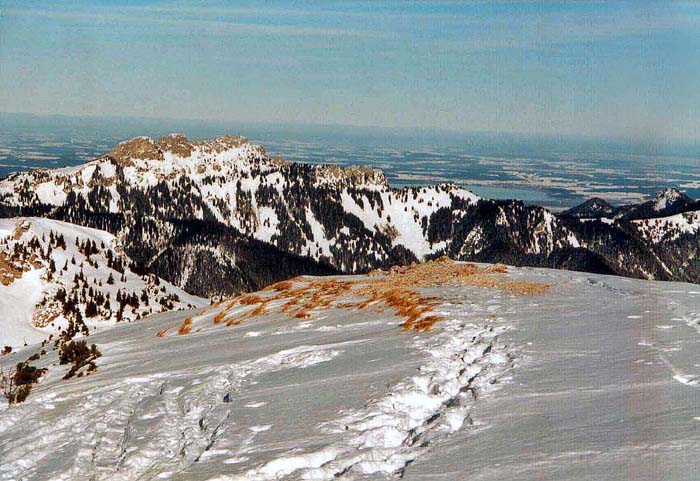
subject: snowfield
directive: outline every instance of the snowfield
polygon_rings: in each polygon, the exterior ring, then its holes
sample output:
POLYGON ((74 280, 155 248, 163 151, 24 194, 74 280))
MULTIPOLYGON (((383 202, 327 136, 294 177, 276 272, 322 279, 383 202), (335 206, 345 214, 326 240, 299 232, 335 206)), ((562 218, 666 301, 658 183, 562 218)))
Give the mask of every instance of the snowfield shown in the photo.
MULTIPOLYGON (((689 284, 652 282, 544 269, 489 268, 460 283, 458 277, 433 285, 426 280, 404 307, 381 308, 384 299, 413 286, 400 286, 402 277, 416 283, 409 271, 397 273, 397 292, 383 285, 382 274, 324 279, 303 278, 198 311, 161 313, 138 322, 95 332, 87 338, 102 351, 95 373, 66 381, 52 351, 35 364, 50 369, 23 404, 0 407, 0 480, 329 480, 338 479, 481 480, 580 479, 694 480, 700 469, 700 290, 689 284), (310 298, 316 307, 308 309, 294 295, 310 298)), ((20 353, 0 357, 0 366, 7 369, 39 348, 31 345, 20 353)))

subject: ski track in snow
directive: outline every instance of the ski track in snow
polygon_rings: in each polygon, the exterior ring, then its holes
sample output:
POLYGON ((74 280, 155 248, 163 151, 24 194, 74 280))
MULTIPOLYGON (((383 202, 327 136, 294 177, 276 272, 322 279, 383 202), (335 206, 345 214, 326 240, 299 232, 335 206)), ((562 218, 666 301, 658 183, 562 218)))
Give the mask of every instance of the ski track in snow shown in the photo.
MULTIPOLYGON (((230 416, 228 405, 231 394, 247 381, 261 374, 284 369, 303 368, 331 360, 342 352, 330 346, 301 346, 252 361, 213 371, 191 372, 181 376, 164 374, 123 380, 116 384, 97 388, 73 395, 84 399, 57 420, 37 425, 34 431, 36 440, 28 445, 20 436, 12 437, 13 428, 21 424, 23 413, 18 409, 4 412, 0 420, 0 436, 9 440, 0 450, 0 479, 9 480, 32 478, 58 459, 72 465, 63 474, 50 478, 55 481, 81 479, 128 480, 170 477, 195 462, 214 445, 218 434, 225 428, 230 416), (149 448, 137 447, 143 439, 155 440, 149 448), (88 413, 101 413, 95 417, 88 413)), ((38 403, 47 406, 71 399, 55 399, 52 394, 34 399, 38 403)))
POLYGON ((402 474, 403 470, 434 442, 460 429, 465 422, 470 423, 470 410, 479 393, 492 389, 513 365, 513 353, 508 353, 498 341, 498 336, 504 329, 481 328, 457 319, 445 323, 443 332, 429 340, 420 337, 414 344, 431 357, 418 374, 394 386, 385 397, 369 403, 364 409, 346 413, 342 417, 321 426, 324 431, 341 434, 340 441, 323 449, 306 453, 289 453, 239 475, 213 477, 210 481, 258 481, 284 479, 330 480, 357 474, 385 477, 402 474))

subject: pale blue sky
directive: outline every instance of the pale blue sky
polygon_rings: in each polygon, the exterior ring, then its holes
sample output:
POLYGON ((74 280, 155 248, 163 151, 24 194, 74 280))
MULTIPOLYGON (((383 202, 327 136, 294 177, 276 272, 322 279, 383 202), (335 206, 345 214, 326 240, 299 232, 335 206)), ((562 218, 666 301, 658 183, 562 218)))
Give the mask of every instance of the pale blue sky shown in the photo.
POLYGON ((444 2, 370 1, 267 2, 17 1, 0 0, 0 111, 45 114, 139 116, 254 122, 333 124, 477 131, 497 131, 694 140, 700 138, 700 6, 692 2, 444 2))

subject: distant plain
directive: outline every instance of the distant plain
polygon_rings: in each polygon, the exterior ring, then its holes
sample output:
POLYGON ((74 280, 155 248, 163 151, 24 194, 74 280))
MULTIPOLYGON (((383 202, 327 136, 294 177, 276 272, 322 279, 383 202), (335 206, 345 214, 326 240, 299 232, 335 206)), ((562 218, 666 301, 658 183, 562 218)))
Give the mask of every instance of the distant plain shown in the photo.
POLYGON ((391 185, 397 187, 451 182, 466 187, 482 197, 500 199, 514 199, 559 210, 573 206, 593 196, 602 197, 614 204, 639 202, 668 187, 678 188, 694 198, 700 197, 700 147, 692 145, 649 144, 597 139, 582 139, 482 133, 467 134, 439 131, 384 130, 342 126, 330 127, 224 123, 134 118, 43 117, 20 114, 0 114, 0 178, 13 172, 80 164, 105 154, 118 142, 139 135, 158 137, 173 132, 181 132, 191 138, 208 138, 228 133, 245 135, 252 141, 263 145, 271 156, 277 155, 291 161, 345 165, 367 165, 382 169, 391 185))

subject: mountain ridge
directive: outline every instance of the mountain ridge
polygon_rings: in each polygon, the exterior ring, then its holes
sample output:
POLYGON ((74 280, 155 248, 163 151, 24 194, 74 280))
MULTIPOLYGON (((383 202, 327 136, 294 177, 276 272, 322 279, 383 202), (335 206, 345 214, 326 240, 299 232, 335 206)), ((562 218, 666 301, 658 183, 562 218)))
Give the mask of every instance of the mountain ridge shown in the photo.
POLYGON ((44 216, 105 230, 119 237, 135 264, 192 293, 207 297, 259 289, 270 283, 301 274, 356 273, 445 256, 459 260, 561 268, 652 279, 700 282, 700 268, 693 259, 698 255, 697 232, 690 229, 679 231, 678 223, 658 221, 660 232, 652 233, 643 223, 699 209, 697 203, 675 191, 667 191, 654 201, 613 209, 609 218, 595 213, 589 217, 554 212, 517 201, 487 200, 451 183, 420 187, 391 188, 380 169, 302 164, 269 157, 264 148, 240 136, 221 136, 208 141, 191 141, 179 133, 156 140, 141 136, 118 144, 107 155, 77 167, 14 174, 0 182, 0 216, 32 215, 44 216))

